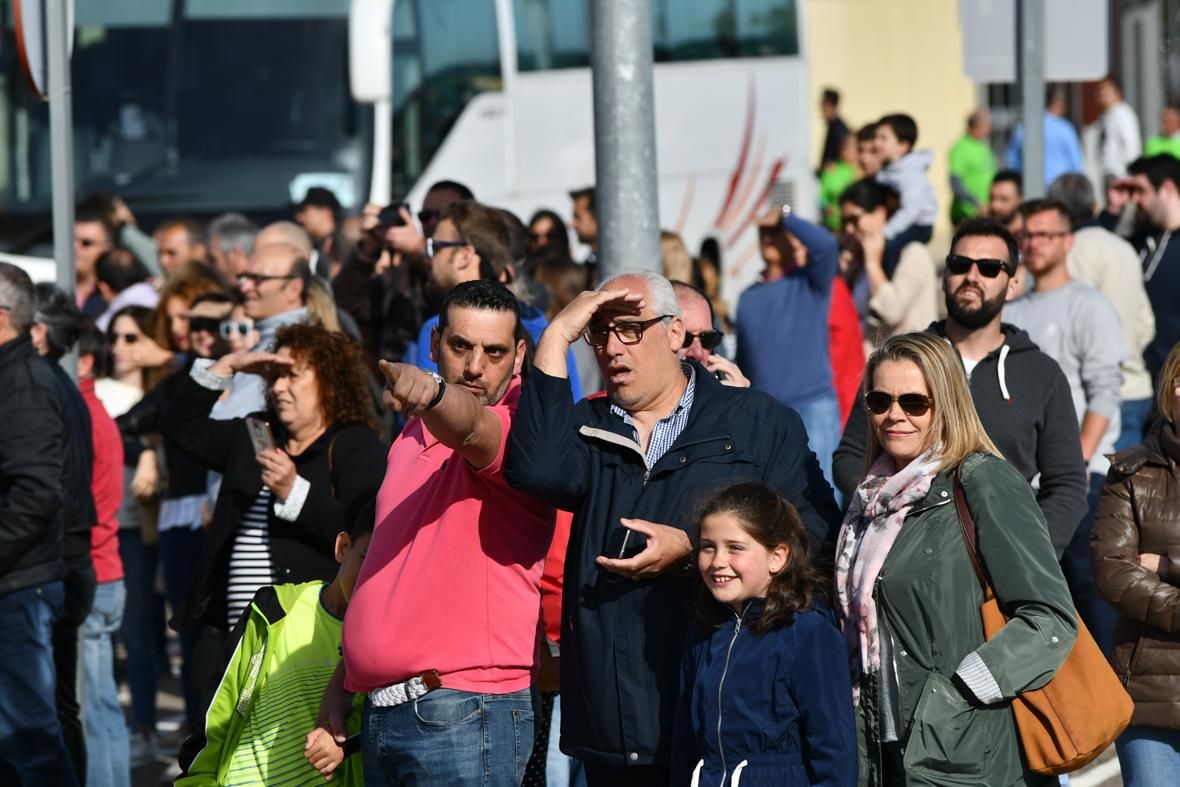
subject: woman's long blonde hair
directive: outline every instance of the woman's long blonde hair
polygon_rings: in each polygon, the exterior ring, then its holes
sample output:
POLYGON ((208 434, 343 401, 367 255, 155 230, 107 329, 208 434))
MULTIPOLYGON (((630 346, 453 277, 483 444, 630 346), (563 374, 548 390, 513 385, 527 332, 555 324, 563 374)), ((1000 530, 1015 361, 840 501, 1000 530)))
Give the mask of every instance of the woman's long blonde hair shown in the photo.
MULTIPOLYGON (((977 452, 986 452, 1002 456, 986 432, 978 417, 963 367, 947 341, 928 333, 912 332, 892 336, 871 355, 866 365, 861 395, 873 390, 874 372, 883 361, 912 362, 921 371, 933 402, 931 427, 935 441, 943 446, 937 463, 939 471, 956 468, 967 456, 977 452)), ((875 432, 870 423, 865 469, 866 475, 883 450, 875 432)))

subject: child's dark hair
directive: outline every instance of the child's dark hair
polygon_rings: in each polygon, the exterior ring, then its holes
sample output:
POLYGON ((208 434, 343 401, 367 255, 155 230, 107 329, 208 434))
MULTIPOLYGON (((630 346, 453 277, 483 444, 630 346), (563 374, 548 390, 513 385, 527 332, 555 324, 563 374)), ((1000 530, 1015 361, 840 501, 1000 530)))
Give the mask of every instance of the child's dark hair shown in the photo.
MULTIPOLYGON (((744 530, 757 542, 769 550, 785 544, 789 551, 787 562, 782 571, 772 577, 763 614, 749 626, 758 635, 792 623, 794 613, 809 610, 816 594, 831 599, 827 580, 815 567, 809 555, 808 536, 797 510, 766 484, 759 482, 742 482, 724 488, 712 495, 700 508, 697 518, 698 528, 707 517, 720 514, 729 514, 742 523, 744 530)), ((694 610, 696 621, 707 630, 732 621, 732 616, 724 611, 698 577, 694 610)))
POLYGON ((900 143, 908 143, 911 149, 916 143, 918 132, 917 124, 911 116, 901 113, 884 115, 878 122, 878 125, 885 125, 890 127, 900 143))
POLYGON ((367 535, 371 535, 375 526, 375 505, 376 501, 375 498, 363 506, 348 529, 349 538, 354 542, 367 535))

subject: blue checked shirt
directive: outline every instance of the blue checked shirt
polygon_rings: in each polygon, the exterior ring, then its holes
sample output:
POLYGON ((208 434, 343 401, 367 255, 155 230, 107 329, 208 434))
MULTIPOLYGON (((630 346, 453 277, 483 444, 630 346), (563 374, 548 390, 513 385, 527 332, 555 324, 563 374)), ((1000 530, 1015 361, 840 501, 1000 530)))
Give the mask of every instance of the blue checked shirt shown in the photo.
MULTIPOLYGON (((671 414, 657 423, 650 436, 646 454, 646 463, 649 468, 653 467, 670 449, 683 431, 688 421, 695 395, 695 370, 690 364, 682 363, 681 368, 688 381, 686 388, 676 407, 671 414)), ((639 443, 638 434, 631 415, 625 410, 612 402, 611 412, 622 419, 624 423, 632 428, 633 438, 639 443)))

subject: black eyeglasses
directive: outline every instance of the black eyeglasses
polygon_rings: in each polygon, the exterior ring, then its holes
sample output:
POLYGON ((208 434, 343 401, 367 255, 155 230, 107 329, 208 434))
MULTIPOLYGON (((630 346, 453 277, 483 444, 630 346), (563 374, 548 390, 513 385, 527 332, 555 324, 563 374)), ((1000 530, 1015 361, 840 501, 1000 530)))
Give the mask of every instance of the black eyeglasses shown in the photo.
POLYGON ((219 323, 219 332, 222 337, 228 340, 237 337, 245 337, 254 329, 254 324, 251 320, 240 321, 226 320, 219 323))
POLYGON ((1003 271, 1007 271, 1010 276, 1014 269, 1007 261, 996 259, 976 259, 960 255, 951 254, 946 259, 946 267, 950 274, 961 275, 968 273, 973 264, 977 267, 981 276, 988 278, 995 278, 1003 271))
POLYGON ((462 247, 468 245, 465 241, 442 241, 432 238, 428 238, 426 242, 426 256, 432 258, 434 257, 438 250, 445 248, 458 247, 462 247))
POLYGON ((216 335, 218 332, 221 321, 215 318, 203 317, 191 317, 189 320, 189 328, 190 332, 205 332, 216 335))
POLYGON ((251 282, 256 288, 267 281, 278 280, 290 280, 297 277, 291 274, 285 275, 271 275, 248 273, 243 273, 238 275, 238 283, 251 282))
POLYGON ((864 395, 865 404, 873 414, 880 415, 887 413, 895 401, 901 407, 902 411, 908 415, 917 417, 925 414, 933 405, 933 400, 928 396, 917 393, 905 393, 895 397, 885 392, 879 391, 870 391, 864 395))
POLYGON ((647 329, 653 325, 663 320, 672 318, 674 316, 665 314, 642 321, 630 321, 617 323, 609 326, 588 326, 584 333, 584 340, 593 347, 602 347, 606 345, 609 339, 609 335, 613 333, 623 345, 635 345, 641 341, 647 329))
POLYGON ((441 215, 441 211, 433 210, 422 210, 417 215, 420 223, 424 226, 439 219, 441 215))
POLYGON ((686 348, 690 347, 694 341, 699 340, 703 349, 711 351, 718 347, 723 340, 725 334, 715 331, 703 331, 698 333, 686 333, 683 347, 686 348))

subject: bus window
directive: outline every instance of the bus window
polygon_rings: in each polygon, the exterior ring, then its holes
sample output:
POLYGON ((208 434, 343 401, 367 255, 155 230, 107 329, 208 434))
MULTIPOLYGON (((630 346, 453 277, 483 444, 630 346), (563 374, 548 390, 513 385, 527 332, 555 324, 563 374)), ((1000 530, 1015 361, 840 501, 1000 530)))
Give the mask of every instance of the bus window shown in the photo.
POLYGON ((476 94, 501 89, 498 37, 494 4, 481 0, 399 0, 394 6, 393 79, 393 169, 391 186, 394 194, 408 193, 442 143, 467 104, 476 94))
MULTIPOLYGON (((656 63, 744 57, 790 56, 799 54, 796 0, 652 0, 653 57, 656 63)), ((589 66, 589 20, 587 3, 567 0, 513 0, 517 45, 518 69, 524 72, 589 66)))

